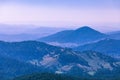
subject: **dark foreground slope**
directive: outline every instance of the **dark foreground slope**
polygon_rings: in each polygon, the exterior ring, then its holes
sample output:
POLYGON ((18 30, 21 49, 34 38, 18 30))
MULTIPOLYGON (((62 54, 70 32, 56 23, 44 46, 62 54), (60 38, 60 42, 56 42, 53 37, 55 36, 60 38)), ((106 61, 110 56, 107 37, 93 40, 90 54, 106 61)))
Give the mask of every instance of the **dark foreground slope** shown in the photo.
POLYGON ((101 78, 97 77, 87 77, 83 78, 79 76, 80 77, 75 77, 71 76, 58 74, 48 73, 33 73, 35 74, 26 75, 14 78, 13 80, 119 80, 120 78, 120 77, 109 78, 108 76, 108 78, 100 77, 101 78))
POLYGON ((36 72, 41 72, 41 69, 34 65, 27 63, 19 61, 15 59, 7 58, 9 57, 4 57, 0 55, 0 80, 12 79, 11 78, 20 75, 18 76, 31 73, 36 72))
POLYGON ((19 77, 17 77, 14 79, 12 80, 84 80, 82 79, 86 80, 83 78, 77 78, 69 76, 57 74, 47 73, 35 73, 37 74, 32 74, 19 77))

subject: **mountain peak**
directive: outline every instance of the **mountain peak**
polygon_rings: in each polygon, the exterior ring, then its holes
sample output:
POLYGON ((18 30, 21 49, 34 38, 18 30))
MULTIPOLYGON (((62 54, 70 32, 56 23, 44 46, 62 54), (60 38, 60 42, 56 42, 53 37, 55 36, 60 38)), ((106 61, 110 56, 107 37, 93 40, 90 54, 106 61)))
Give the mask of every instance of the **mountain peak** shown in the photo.
POLYGON ((78 31, 87 31, 90 30, 88 31, 95 30, 93 29, 88 26, 85 26, 81 27, 75 30, 78 31))

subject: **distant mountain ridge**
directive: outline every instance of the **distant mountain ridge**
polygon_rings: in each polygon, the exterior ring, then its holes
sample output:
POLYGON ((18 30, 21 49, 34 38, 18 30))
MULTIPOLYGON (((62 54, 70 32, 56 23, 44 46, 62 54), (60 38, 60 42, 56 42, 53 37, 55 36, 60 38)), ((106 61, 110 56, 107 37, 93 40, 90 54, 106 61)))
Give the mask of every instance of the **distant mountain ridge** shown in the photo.
POLYGON ((5 41, 9 41, 7 42, 11 41, 9 42, 18 41, 31 40, 35 40, 42 37, 50 35, 55 33, 66 29, 67 28, 61 28, 49 27, 41 26, 27 25, 10 25, 0 24, 0 40, 5 41))
POLYGON ((120 40, 120 31, 116 31, 114 32, 106 33, 108 34, 110 38, 120 40))
POLYGON ((66 43, 73 43, 80 44, 84 44, 98 40, 105 38, 107 35, 99 32, 87 26, 84 26, 75 30, 70 30, 62 31, 52 35, 45 37, 39 39, 39 41, 47 42, 51 42, 66 43))

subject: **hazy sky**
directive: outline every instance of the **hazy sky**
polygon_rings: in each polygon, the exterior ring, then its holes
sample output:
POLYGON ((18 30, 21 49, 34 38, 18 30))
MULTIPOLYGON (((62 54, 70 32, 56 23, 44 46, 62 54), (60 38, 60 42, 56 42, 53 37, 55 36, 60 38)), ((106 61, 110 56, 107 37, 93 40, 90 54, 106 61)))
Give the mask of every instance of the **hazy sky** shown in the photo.
MULTIPOLYGON (((0 0, 0 23, 9 24, 30 24, 44 26, 57 26, 55 27, 64 26, 80 26, 85 25, 96 26, 106 26, 106 28, 110 28, 109 27, 117 29, 118 28, 120 28, 120 0, 0 0)), ((101 27, 97 27, 99 28, 101 27)))

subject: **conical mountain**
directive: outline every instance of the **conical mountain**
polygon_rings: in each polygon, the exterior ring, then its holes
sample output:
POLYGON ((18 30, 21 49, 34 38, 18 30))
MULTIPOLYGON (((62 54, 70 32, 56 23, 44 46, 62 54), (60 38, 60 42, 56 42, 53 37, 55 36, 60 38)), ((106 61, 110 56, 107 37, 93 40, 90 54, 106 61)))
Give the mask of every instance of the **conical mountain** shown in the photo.
POLYGON ((52 35, 50 35, 46 37, 40 38, 39 41, 47 42, 51 42, 66 43, 74 43, 83 44, 91 42, 98 40, 99 40, 106 37, 106 35, 89 27, 88 26, 85 26, 81 27, 75 30, 68 30, 62 31, 52 35))

